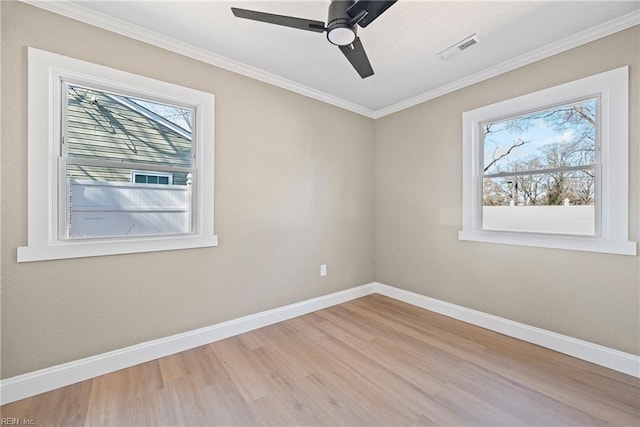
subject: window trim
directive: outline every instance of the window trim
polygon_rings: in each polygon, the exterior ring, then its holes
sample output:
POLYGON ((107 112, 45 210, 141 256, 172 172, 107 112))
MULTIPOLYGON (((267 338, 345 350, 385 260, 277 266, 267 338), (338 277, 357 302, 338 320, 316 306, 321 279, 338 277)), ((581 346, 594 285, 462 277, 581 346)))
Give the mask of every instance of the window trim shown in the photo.
POLYGON ((28 52, 28 208, 28 232, 27 245, 17 249, 17 262, 23 262, 158 251, 218 246, 218 239, 214 232, 214 173, 214 95, 200 91, 29 47, 28 52), (199 151, 194 164, 197 171, 194 208, 195 220, 193 233, 188 234, 78 240, 63 240, 59 235, 58 149, 62 130, 61 85, 68 80, 108 90, 116 90, 120 93, 143 96, 151 100, 195 107, 195 147, 199 151))
POLYGON ((459 240, 607 253, 629 255, 637 255, 636 243, 628 240, 628 72, 628 65, 619 68, 475 109, 463 113, 463 226, 459 234, 459 240), (599 217, 599 236, 586 236, 488 230, 482 229, 482 147, 481 124, 487 122, 545 109, 588 96, 600 96, 600 184, 599 206, 596 213, 599 217))

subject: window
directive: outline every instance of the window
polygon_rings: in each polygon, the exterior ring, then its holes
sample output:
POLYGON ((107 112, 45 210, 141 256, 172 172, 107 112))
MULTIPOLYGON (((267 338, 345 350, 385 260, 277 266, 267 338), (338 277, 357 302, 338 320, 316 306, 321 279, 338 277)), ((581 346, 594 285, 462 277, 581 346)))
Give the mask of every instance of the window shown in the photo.
POLYGON ((141 172, 133 171, 132 174, 132 182, 138 184, 157 184, 168 185, 172 184, 173 175, 169 174, 159 174, 151 172, 141 172))
POLYGON ((213 230, 213 95, 70 58, 29 48, 28 246, 18 248, 18 262, 212 246, 218 245, 213 230))
POLYGON ((141 106, 142 100, 91 87, 78 85, 71 80, 62 80, 62 136, 59 141, 59 166, 66 182, 58 184, 60 211, 65 213, 60 235, 65 239, 81 239, 112 236, 119 237, 188 233, 192 232, 193 199, 192 194, 195 152, 191 131, 194 112, 192 108, 155 102, 154 112, 141 106), (170 120, 180 116, 184 127, 180 129, 170 120), (141 172, 130 169, 141 166, 155 171, 141 172), (163 184, 158 186, 139 184, 163 184))
POLYGON ((596 185, 599 165, 596 147, 598 122, 600 118, 598 98, 590 98, 517 116, 482 123, 483 169, 482 194, 482 229, 494 230, 585 235, 596 235, 595 207, 596 185))
POLYGON ((637 244, 628 241, 628 69, 624 67, 607 72, 463 113, 463 229, 459 234, 459 239, 488 242, 635 255, 637 244))

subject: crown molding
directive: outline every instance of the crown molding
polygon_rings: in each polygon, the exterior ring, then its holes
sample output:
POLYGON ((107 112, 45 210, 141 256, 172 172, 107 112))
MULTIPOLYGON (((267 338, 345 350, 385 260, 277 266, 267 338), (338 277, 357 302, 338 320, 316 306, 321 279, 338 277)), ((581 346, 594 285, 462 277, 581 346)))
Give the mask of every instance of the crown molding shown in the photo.
POLYGON ((547 45, 469 76, 445 85, 385 108, 376 111, 373 118, 377 119, 411 107, 449 93, 538 61, 623 30, 631 27, 640 24, 640 11, 634 11, 586 30, 547 45))
POLYGON ((263 82, 279 87, 370 118, 374 117, 375 111, 326 93, 317 90, 258 68, 238 62, 226 57, 164 35, 132 24, 89 9, 77 3, 66 1, 20 0, 21 2, 100 28, 177 53, 184 56, 263 82))
POLYGON ((373 110, 287 79, 258 68, 250 66, 147 29, 142 28, 129 23, 89 9, 79 4, 66 1, 19 0, 27 4, 141 41, 220 68, 282 88, 373 119, 378 119, 452 92, 524 66, 634 26, 640 24, 640 11, 635 11, 585 30, 484 70, 387 107, 377 110, 373 110))

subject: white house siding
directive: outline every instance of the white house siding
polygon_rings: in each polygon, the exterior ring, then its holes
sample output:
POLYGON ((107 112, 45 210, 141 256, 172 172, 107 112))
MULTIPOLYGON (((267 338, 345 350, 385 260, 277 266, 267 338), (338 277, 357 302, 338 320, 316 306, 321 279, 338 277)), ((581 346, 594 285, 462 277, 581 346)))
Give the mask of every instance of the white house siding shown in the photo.
POLYGON ((191 202, 191 185, 144 185, 109 183, 102 181, 80 180, 70 180, 69 185, 70 197, 68 215, 69 225, 68 238, 82 238, 187 233, 191 231, 191 220, 189 209, 191 202))

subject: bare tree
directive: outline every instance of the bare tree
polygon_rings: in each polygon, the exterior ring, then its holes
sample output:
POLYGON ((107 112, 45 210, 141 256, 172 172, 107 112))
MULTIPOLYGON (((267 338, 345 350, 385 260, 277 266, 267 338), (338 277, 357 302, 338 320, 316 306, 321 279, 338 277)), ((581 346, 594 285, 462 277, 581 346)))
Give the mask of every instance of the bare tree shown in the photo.
POLYGON ((485 172, 498 162, 509 155, 516 148, 525 145, 530 141, 525 141, 519 138, 518 138, 516 142, 511 146, 507 150, 507 151, 497 156, 497 146, 494 151, 494 155, 492 160, 484 167, 484 172, 485 172))
POLYGON ((532 172, 525 174, 520 173, 508 178, 497 178, 485 179, 484 192, 484 205, 506 205, 512 200, 517 204, 535 205, 539 204, 552 205, 562 204, 566 198, 572 204, 593 204, 594 199, 595 177, 593 166, 596 159, 595 143, 596 105, 595 100, 587 100, 574 104, 485 125, 483 129, 485 137, 485 150, 493 134, 504 132, 517 135, 513 144, 498 151, 497 145, 492 154, 492 158, 485 162, 484 173, 491 169, 495 172, 532 172), (524 158, 514 156, 515 150, 531 142, 523 140, 523 134, 541 122, 561 137, 564 141, 546 144, 524 158), (535 173, 539 171, 567 167, 584 167, 584 169, 543 173, 535 173))

